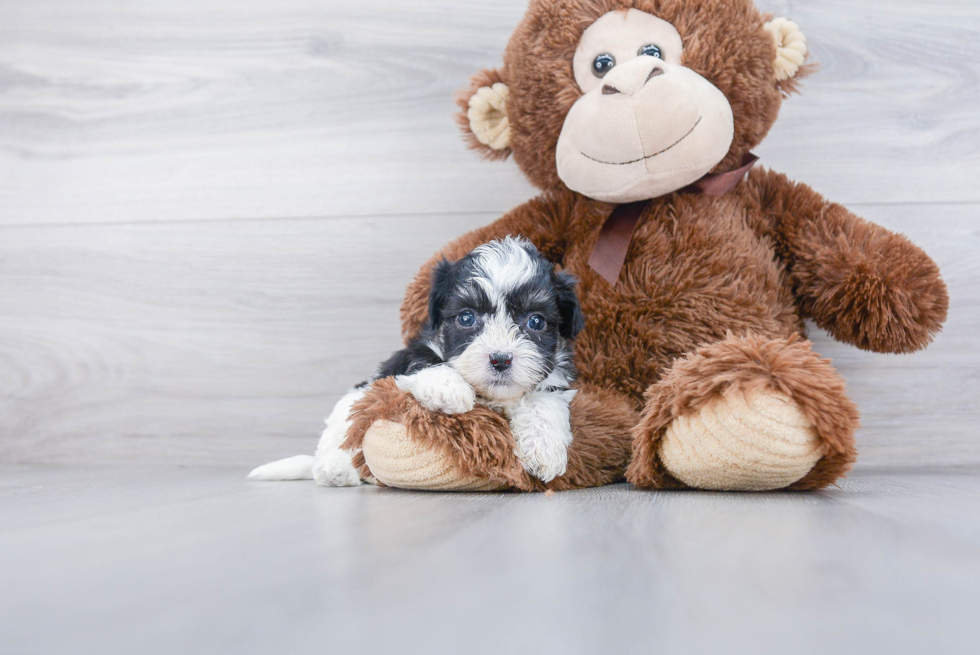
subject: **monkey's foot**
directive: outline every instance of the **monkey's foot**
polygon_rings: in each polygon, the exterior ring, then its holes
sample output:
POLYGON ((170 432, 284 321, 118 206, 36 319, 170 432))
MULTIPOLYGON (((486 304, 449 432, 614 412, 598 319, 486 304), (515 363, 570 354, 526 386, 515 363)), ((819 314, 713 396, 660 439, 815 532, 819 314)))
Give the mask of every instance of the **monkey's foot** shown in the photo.
POLYGON ((480 491, 503 489, 533 490, 539 484, 524 471, 515 453, 515 444, 506 419, 486 406, 478 405, 471 410, 452 415, 426 408, 411 394, 399 388, 394 379, 386 378, 375 382, 369 392, 353 406, 352 424, 343 447, 352 451, 361 450, 352 463, 359 468, 362 479, 374 478, 383 485, 409 489, 480 491))
POLYGON ((363 456, 372 474, 379 481, 388 486, 406 489, 417 489, 447 491, 490 491, 504 489, 507 485, 472 475, 460 474, 455 460, 439 450, 412 439, 403 424, 385 420, 377 420, 366 431, 363 442, 363 456))
POLYGON ((660 443, 660 458, 666 471, 690 487, 713 490, 770 490, 784 488, 801 479, 810 472, 823 455, 822 443, 814 428, 796 403, 787 395, 765 388, 758 388, 747 391, 736 388, 709 401, 697 411, 677 417, 666 429, 660 443))
POLYGON ((604 485, 621 480, 630 455, 631 429, 639 419, 629 400, 609 391, 588 387, 579 390, 570 404, 573 441, 567 450, 567 471, 546 484, 525 472, 517 453, 518 448, 506 417, 479 403, 471 411, 452 415, 426 409, 411 394, 399 389, 393 378, 388 378, 376 381, 369 392, 353 406, 352 423, 342 448, 356 453, 353 463, 364 480, 374 479, 388 486, 412 489, 475 491, 503 490, 522 491, 566 490, 604 485))
POLYGON ((831 366, 812 351, 808 342, 798 336, 771 338, 749 335, 709 344, 676 361, 669 372, 647 390, 643 416, 633 432, 633 456, 626 478, 638 488, 657 489, 684 487, 717 490, 819 489, 833 483, 849 469, 855 458, 854 432, 859 422, 856 408, 844 392, 844 382, 831 366))

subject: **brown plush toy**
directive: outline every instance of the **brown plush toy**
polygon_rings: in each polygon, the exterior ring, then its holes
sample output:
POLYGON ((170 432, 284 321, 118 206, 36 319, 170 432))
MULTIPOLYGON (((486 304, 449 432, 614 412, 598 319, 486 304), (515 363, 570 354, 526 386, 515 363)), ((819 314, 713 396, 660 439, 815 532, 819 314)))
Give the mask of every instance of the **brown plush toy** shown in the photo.
POLYGON ((364 449, 355 461, 364 477, 401 488, 555 490, 602 485, 625 479, 643 489, 683 488, 731 490, 818 489, 838 480, 853 464, 858 413, 831 364, 812 351, 802 321, 809 317, 839 340, 876 352, 907 353, 927 346, 945 319, 949 299, 935 262, 906 238, 869 223, 780 174, 756 168, 750 152, 774 124, 782 101, 807 72, 805 39, 794 23, 761 15, 750 0, 535 0, 509 42, 501 69, 480 72, 461 99, 461 122, 472 146, 494 160, 512 156, 542 194, 491 224, 457 239, 426 263, 408 290, 402 309, 404 337, 412 337, 425 321, 431 269, 441 257, 458 258, 478 245, 506 235, 524 235, 550 259, 577 276, 586 327, 575 343, 580 390, 572 404, 573 439, 566 473, 545 485, 521 469, 507 422, 483 406, 455 417, 428 411, 388 380, 380 380, 357 405, 345 448, 364 449))

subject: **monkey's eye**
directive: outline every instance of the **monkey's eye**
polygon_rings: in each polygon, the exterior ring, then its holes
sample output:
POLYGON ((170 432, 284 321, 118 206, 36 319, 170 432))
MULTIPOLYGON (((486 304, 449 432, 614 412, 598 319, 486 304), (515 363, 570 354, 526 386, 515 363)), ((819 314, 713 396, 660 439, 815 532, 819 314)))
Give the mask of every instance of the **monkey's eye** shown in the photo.
POLYGON ((653 44, 649 44, 640 48, 638 52, 638 56, 651 56, 662 60, 662 55, 661 51, 659 47, 653 44))
POLYGON ((592 66, 594 75, 599 78, 604 77, 616 64, 615 58, 610 54, 604 53, 597 56, 594 61, 592 66))
POLYGON ((545 329, 547 325, 546 320, 539 315, 535 314, 529 317, 526 323, 528 329, 535 332, 539 332, 545 329))
POLYGON ((457 323, 462 327, 466 328, 473 327, 476 322, 476 317, 474 313, 470 310, 465 310, 457 316, 457 323))

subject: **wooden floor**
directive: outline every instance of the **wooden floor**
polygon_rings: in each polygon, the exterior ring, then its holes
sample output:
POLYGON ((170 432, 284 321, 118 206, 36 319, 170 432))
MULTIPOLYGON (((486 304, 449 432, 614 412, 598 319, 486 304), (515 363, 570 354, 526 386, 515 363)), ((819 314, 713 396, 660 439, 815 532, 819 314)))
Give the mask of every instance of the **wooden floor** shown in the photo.
POLYGON ((813 494, 747 494, 639 492, 624 485, 554 495, 440 494, 363 487, 323 490, 310 483, 245 483, 236 469, 140 467, 128 468, 0 467, 0 501, 4 528, 0 535, 0 631, 3 653, 165 653, 613 653, 892 654, 933 653, 975 655, 980 638, 980 467, 858 472, 840 488, 813 494))
POLYGON ((939 262, 951 291, 950 321, 929 350, 905 357, 863 353, 812 331, 819 352, 835 360, 863 414, 858 468, 843 488, 814 496, 643 494, 624 487, 545 497, 419 495, 373 489, 323 490, 310 485, 253 485, 240 479, 255 463, 311 450, 323 417, 337 397, 398 345, 397 308, 407 279, 438 246, 534 195, 512 163, 485 163, 464 148, 452 118, 452 95, 481 67, 495 66, 526 1, 341 0, 0 0, 0 527, 0 652, 281 652, 397 648, 403 633, 422 651, 735 652, 755 640, 758 652, 953 652, 974 638, 980 555, 980 347, 980 5, 974 0, 761 0, 760 6, 800 23, 820 69, 791 101, 759 152, 763 164, 786 173, 876 222, 909 235, 939 262))

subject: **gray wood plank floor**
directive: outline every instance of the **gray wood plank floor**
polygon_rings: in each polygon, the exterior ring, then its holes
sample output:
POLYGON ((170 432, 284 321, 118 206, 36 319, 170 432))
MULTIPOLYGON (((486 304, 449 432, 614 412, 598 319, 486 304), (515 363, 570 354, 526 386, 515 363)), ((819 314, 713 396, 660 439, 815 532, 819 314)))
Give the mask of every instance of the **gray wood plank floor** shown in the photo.
POLYGON ((0 630, 4 653, 400 653, 738 654, 914 653, 975 654, 980 633, 975 616, 980 598, 980 468, 857 473, 840 488, 814 494, 639 493, 623 485, 554 495, 418 493, 370 487, 324 490, 310 483, 246 483, 234 469, 19 468, 0 468, 0 630))
POLYGON ((790 101, 759 154, 770 165, 923 245, 941 265, 952 295, 949 323, 928 351, 907 356, 876 356, 841 345, 814 329, 817 350, 835 360, 863 414, 858 467, 840 487, 812 495, 641 493, 624 486, 545 496, 415 494, 368 487, 328 491, 309 484, 250 484, 240 479, 252 464, 311 450, 326 409, 398 344, 397 309, 405 284, 423 260, 443 243, 534 195, 512 163, 484 163, 464 148, 452 119, 452 95, 479 68, 495 66, 526 0, 470 1, 209 0, 133 1, 0 0, 0 608, 0 653, 261 652, 331 651, 646 653, 975 652, 980 637, 972 614, 980 603, 980 255, 980 5, 974 0, 761 0, 760 5, 801 24, 820 69, 790 101))

